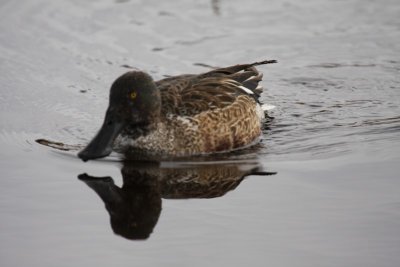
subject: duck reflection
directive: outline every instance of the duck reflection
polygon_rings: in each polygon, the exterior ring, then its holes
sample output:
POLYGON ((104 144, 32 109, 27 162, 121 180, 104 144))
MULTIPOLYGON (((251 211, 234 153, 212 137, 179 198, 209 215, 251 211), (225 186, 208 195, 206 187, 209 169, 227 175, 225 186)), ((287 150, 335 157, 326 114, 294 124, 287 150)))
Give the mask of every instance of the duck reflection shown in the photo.
POLYGON ((114 233, 129 239, 147 239, 153 231, 161 212, 162 206, 162 198, 171 199, 204 198, 212 198, 219 197, 236 188, 247 175, 270 175, 275 173, 262 171, 258 163, 252 162, 235 162, 219 164, 195 163, 190 164, 166 162, 158 163, 149 163, 130 161, 124 161, 122 169, 123 185, 118 188, 111 177, 94 177, 83 173, 77 177, 95 191, 103 201, 110 216, 110 222, 114 233))

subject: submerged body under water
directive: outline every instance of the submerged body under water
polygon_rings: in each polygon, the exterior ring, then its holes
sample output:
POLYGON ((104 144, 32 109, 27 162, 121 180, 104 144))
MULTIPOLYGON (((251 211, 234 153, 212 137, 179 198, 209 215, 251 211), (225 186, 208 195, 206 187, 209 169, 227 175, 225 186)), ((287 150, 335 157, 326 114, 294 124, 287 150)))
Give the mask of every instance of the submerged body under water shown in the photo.
POLYGON ((172 265, 253 266, 398 266, 400 247, 400 166, 400 63, 399 56, 400 25, 397 18, 400 11, 399 1, 367 2, 358 0, 342 1, 310 1, 306 3, 252 0, 244 4, 240 1, 183 1, 163 3, 156 1, 100 1, 92 2, 39 0, 35 1, 3 1, 0 5, 0 133, 2 178, 0 182, 0 266, 125 266, 135 264, 142 266, 172 265), (265 58, 276 58, 280 64, 259 68, 264 74, 261 101, 278 107, 269 115, 275 118, 265 124, 261 142, 251 148, 227 154, 148 163, 121 160, 117 153, 106 159, 84 163, 76 157, 76 149, 88 143, 101 124, 108 102, 109 85, 122 73, 135 68, 148 72, 157 80, 169 75, 204 72, 214 67, 261 60, 265 58), (36 138, 62 142, 54 149, 35 143, 36 138))

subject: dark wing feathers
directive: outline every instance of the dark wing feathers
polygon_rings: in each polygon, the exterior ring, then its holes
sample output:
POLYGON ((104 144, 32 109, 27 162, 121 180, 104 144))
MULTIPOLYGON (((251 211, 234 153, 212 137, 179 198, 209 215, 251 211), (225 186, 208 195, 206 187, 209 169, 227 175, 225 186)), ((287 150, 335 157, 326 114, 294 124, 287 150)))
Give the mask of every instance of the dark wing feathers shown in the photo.
POLYGON ((271 60, 266 61, 257 62, 250 64, 243 64, 217 69, 198 75, 184 75, 165 78, 156 82, 156 86, 160 89, 162 100, 162 111, 165 115, 169 114, 185 116, 193 116, 202 112, 225 107, 231 105, 239 95, 249 95, 257 101, 262 89, 259 83, 262 79, 262 75, 254 66, 265 64, 275 63, 277 61, 271 60))
POLYGON ((259 84, 259 82, 261 82, 263 75, 262 73, 259 73, 255 67, 250 68, 253 69, 253 74, 255 74, 242 82, 242 85, 247 88, 248 88, 258 94, 258 95, 261 94, 262 90, 262 88, 259 84))
POLYGON ((189 74, 185 74, 187 75, 182 75, 169 77, 155 82, 156 85, 161 91, 166 90, 181 91, 185 89, 186 88, 190 87, 192 81, 194 77, 198 76, 197 75, 189 74))
POLYGON ((237 96, 241 94, 240 89, 239 89, 231 83, 224 83, 225 78, 216 78, 206 78, 193 82, 192 85, 179 92, 172 90, 165 90, 161 91, 163 112, 170 114, 174 114, 184 116, 193 116, 202 112, 225 107, 232 104, 235 100, 237 96))
POLYGON ((245 71, 236 73, 229 75, 228 76, 232 79, 236 81, 241 83, 245 81, 255 75, 255 72, 252 70, 247 70, 245 71))
POLYGON ((211 75, 214 73, 227 74, 225 75, 233 74, 239 72, 243 70, 246 70, 252 67, 254 67, 260 65, 276 63, 278 62, 275 60, 265 60, 265 61, 250 63, 252 64, 241 64, 223 68, 219 68, 209 72, 203 74, 203 75, 207 75, 207 74, 211 75))

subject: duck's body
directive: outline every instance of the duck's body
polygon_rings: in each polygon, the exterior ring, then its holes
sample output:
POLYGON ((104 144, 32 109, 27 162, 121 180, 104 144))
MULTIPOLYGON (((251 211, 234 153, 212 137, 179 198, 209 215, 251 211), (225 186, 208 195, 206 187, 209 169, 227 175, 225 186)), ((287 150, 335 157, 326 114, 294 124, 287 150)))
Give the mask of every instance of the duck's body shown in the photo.
POLYGON ((147 74, 140 72, 129 72, 123 75, 114 82, 110 95, 110 105, 102 128, 94 139, 79 155, 84 160, 100 157, 111 152, 110 148, 105 152, 97 148, 104 146, 105 140, 114 139, 106 144, 121 152, 133 152, 166 156, 184 156, 229 151, 250 145, 258 139, 261 133, 261 124, 264 117, 264 112, 258 98, 263 89, 258 84, 263 76, 253 66, 276 62, 274 61, 264 61, 251 64, 246 64, 217 69, 198 75, 184 75, 172 77, 153 82, 147 74), (113 124, 115 120, 121 121, 118 125, 111 130, 104 129, 113 124), (129 96, 131 101, 126 101, 125 96, 129 96), (117 134, 113 129, 118 128, 117 134))

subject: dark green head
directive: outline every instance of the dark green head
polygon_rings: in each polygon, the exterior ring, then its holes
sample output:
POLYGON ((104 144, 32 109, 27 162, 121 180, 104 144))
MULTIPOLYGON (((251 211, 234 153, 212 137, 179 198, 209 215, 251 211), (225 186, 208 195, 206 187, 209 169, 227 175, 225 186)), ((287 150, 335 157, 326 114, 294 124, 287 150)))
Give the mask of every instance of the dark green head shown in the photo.
POLYGON ((146 73, 138 71, 133 71, 126 73, 118 78, 112 85, 110 91, 109 104, 102 127, 93 139, 78 155, 82 160, 86 161, 92 159, 104 157, 108 155, 112 152, 112 146, 115 139, 122 131, 133 131, 136 129, 144 128, 158 120, 160 114, 161 102, 160 93, 151 77, 146 73))

